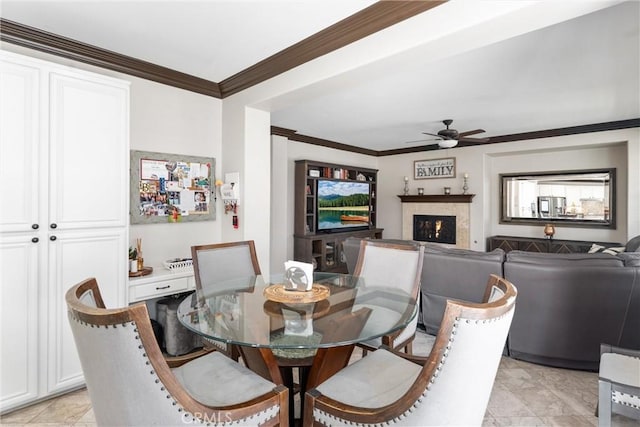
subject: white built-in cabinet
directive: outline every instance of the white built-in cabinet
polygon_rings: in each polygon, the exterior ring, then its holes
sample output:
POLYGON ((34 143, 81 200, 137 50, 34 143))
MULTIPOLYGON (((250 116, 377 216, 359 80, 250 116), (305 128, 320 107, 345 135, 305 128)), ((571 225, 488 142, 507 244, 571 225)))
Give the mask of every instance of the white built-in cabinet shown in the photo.
POLYGON ((127 304, 127 285, 129 138, 129 86, 126 82, 0 50, 0 177, 2 200, 0 214, 0 412, 6 411, 83 384, 82 372, 67 318, 65 292, 74 284, 89 277, 97 277, 107 306, 116 307, 127 304))

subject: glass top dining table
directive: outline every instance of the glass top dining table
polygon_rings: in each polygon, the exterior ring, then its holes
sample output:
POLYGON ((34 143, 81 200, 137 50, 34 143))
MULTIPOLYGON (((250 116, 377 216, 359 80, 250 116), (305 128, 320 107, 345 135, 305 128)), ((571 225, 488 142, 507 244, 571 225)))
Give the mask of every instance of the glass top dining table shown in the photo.
POLYGON ((279 351, 286 352, 286 357, 305 357, 305 351, 349 345, 369 341, 404 328, 417 313, 416 299, 389 284, 382 284, 345 274, 327 273, 314 273, 314 291, 321 289, 320 293, 283 290, 284 276, 280 275, 266 277, 259 275, 205 285, 183 301, 178 308, 178 317, 181 323, 190 330, 206 338, 241 346, 269 348, 277 355, 279 351), (275 288, 281 292, 270 294, 275 288), (301 353, 295 356, 296 351, 301 353))

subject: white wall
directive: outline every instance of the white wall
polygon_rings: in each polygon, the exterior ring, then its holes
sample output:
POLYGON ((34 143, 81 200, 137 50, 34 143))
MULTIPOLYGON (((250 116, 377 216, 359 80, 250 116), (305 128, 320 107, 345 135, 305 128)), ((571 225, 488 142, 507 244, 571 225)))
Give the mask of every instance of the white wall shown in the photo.
POLYGON ((640 196, 640 132, 636 129, 630 129, 506 143, 383 157, 379 158, 378 207, 378 225, 385 229, 384 236, 390 238, 401 238, 401 204, 397 195, 402 194, 404 176, 410 176, 410 194, 416 194, 416 187, 425 187, 425 194, 442 194, 444 186, 452 187, 452 193, 462 193, 462 176, 466 171, 469 175, 469 193, 475 194, 471 208, 471 249, 485 250, 487 237, 494 235, 507 235, 533 237, 542 237, 542 226, 515 225, 499 224, 499 210, 500 202, 498 177, 500 173, 617 167, 617 229, 603 229, 568 227, 557 227, 555 238, 566 239, 623 242, 640 233, 640 209, 638 200, 640 196), (457 178, 451 179, 413 180, 413 161, 437 158, 456 157, 457 178))
MULTIPOLYGON (((216 168, 221 168, 221 150, 222 104, 221 100, 109 70, 24 48, 3 42, 2 49, 89 71, 118 78, 130 82, 130 149, 212 157, 216 158, 216 168)), ((131 226, 129 234, 130 244, 134 244, 136 238, 142 238, 143 252, 145 264, 160 267, 163 261, 173 258, 190 256, 190 245, 221 241, 220 221, 221 205, 218 199, 217 208, 217 220, 190 223, 137 225, 131 226)))
MULTIPOLYGON (((221 158, 221 100, 145 80, 136 79, 132 81, 131 96, 131 149, 211 157, 216 158, 215 178, 220 178, 221 158)), ((143 252, 146 264, 160 266, 164 260, 180 257, 191 257, 190 246, 198 244, 221 242, 220 218, 224 215, 222 206, 218 197, 216 219, 212 221, 156 224, 132 225, 130 229, 130 240, 134 243, 136 238, 142 238, 143 252)))

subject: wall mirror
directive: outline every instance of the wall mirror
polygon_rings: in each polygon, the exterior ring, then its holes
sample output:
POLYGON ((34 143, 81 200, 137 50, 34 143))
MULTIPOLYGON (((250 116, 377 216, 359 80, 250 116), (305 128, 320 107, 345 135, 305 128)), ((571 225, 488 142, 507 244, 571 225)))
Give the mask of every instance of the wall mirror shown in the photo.
POLYGON ((570 226, 615 228, 615 168, 603 169, 547 172, 519 174, 500 174, 501 200, 501 223, 522 224, 554 223, 570 226))
POLYGON ((131 150, 130 157, 130 224, 139 224, 215 220, 215 198, 214 175, 215 159, 211 158, 131 150))

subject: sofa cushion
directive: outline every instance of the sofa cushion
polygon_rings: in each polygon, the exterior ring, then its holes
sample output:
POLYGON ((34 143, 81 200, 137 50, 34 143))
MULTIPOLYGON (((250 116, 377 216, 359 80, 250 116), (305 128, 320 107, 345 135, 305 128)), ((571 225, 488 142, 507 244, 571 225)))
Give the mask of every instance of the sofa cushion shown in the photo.
POLYGON ((613 267, 620 266, 624 266, 624 261, 618 256, 612 256, 608 254, 598 253, 589 254, 581 253, 564 254, 550 253, 541 253, 521 251, 511 251, 506 254, 506 261, 533 264, 558 266, 556 265, 573 266, 609 266, 613 267))
POLYGON ((501 262, 504 260, 505 252, 501 249, 496 249, 490 252, 483 252, 465 249, 445 247, 428 243, 422 244, 425 248, 425 253, 434 254, 440 254, 454 256, 461 256, 490 261, 497 261, 501 262))
MULTIPOLYGON (((514 262, 510 261, 510 252, 504 265, 504 277, 517 287, 519 304, 515 312, 509 335, 509 350, 512 357, 538 363, 567 368, 597 370, 599 358, 599 345, 603 342, 622 347, 635 348, 640 340, 637 329, 640 301, 640 292, 636 292, 638 275, 637 269, 588 263, 588 258, 604 256, 622 263, 617 257, 599 254, 582 254, 586 261, 573 261, 565 259, 565 264, 514 262)), ((533 258, 541 254, 530 254, 533 258)))
POLYGON ((422 320, 428 333, 437 333, 444 313, 447 299, 481 303, 486 289, 486 284, 490 274, 503 275, 503 267, 504 251, 500 249, 487 253, 463 249, 440 247, 426 244, 421 279, 422 303, 422 320))
POLYGON ((617 255, 618 258, 623 260, 625 266, 628 267, 640 267, 640 252, 624 252, 617 255))

